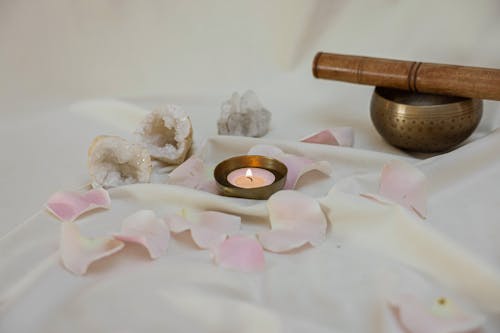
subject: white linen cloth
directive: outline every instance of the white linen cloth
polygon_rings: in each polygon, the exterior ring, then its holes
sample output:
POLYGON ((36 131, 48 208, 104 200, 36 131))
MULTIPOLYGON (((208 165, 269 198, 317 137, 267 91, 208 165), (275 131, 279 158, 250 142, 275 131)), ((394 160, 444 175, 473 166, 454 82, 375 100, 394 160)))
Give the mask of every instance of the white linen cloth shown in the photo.
MULTIPOLYGON (((316 248, 304 248, 288 254, 266 253, 266 269, 260 273, 241 273, 223 269, 213 264, 207 251, 197 249, 185 235, 172 239, 166 256, 152 262, 143 248, 128 245, 121 253, 94 263, 86 276, 76 277, 62 268, 58 258, 59 221, 44 211, 4 236, 0 242, 0 270, 2 278, 0 289, 0 330, 7 332, 58 332, 73 331, 124 332, 169 330, 218 332, 231 331, 256 332, 398 332, 387 310, 387 300, 402 292, 414 292, 425 300, 445 295, 470 310, 487 316, 487 332, 496 332, 499 326, 500 296, 500 275, 497 243, 493 237, 498 233, 498 225, 480 217, 496 215, 497 206, 472 200, 468 193, 494 194, 497 190, 493 179, 500 176, 500 163, 494 152, 500 151, 500 131, 494 132, 452 152, 423 160, 350 148, 285 141, 220 136, 211 138, 195 152, 213 165, 230 156, 244 154, 252 146, 259 143, 273 144, 288 152, 331 162, 334 172, 331 178, 311 172, 299 182, 298 189, 317 198, 329 219, 327 241, 316 248), (394 158, 404 159, 416 165, 426 174, 431 185, 428 218, 421 220, 397 205, 381 205, 357 194, 376 192, 379 174, 383 165, 394 158), (469 161, 488 162, 488 168, 481 167, 482 172, 477 172, 478 164, 469 161), (31 320, 23 320, 27 313, 31 320)), ((151 209, 160 215, 186 208, 218 210, 243 216, 243 233, 251 234, 268 228, 266 202, 225 197, 163 184, 140 184, 111 189, 112 206, 110 210, 87 215, 77 221, 84 234, 90 236, 106 235, 118 230, 122 219, 139 209, 151 209)), ((102 105, 113 111, 112 102, 86 102, 72 107, 75 111, 112 122, 115 116, 122 130, 132 130, 145 110, 115 102, 115 111, 103 112, 102 105)), ((121 130, 110 126, 108 133, 121 130)))
MULTIPOLYGON (((385 305, 386 297, 408 290, 427 300, 446 295, 472 312, 482 313, 487 319, 485 332, 500 332, 498 274, 500 264, 499 183, 500 117, 498 102, 485 102, 485 111, 479 128, 463 147, 446 154, 433 157, 407 154, 384 143, 369 121, 368 108, 372 88, 312 79, 310 64, 317 50, 422 61, 452 63, 500 68, 498 36, 500 32, 497 1, 424 0, 416 2, 391 1, 277 0, 195 2, 114 0, 70 2, 60 0, 0 1, 0 149, 2 153, 0 202, 0 332, 157 332, 397 332, 385 305), (281 146, 284 150, 331 161, 335 170, 332 179, 314 173, 301 180, 298 189, 319 199, 330 219, 326 243, 316 248, 308 248, 289 254, 266 253, 266 269, 263 273, 247 274, 221 269, 212 263, 207 252, 198 250, 187 237, 173 237, 166 256, 152 262, 141 247, 128 245, 122 253, 95 263, 85 277, 76 277, 62 268, 58 256, 59 222, 43 211, 35 212, 54 190, 82 188, 88 181, 85 153, 94 135, 115 134, 129 138, 141 109, 112 101, 86 102, 67 107, 75 101, 118 95, 147 109, 170 102, 182 105, 193 120, 197 150, 212 161, 244 151, 260 140, 215 137, 220 104, 235 90, 255 89, 264 106, 273 112, 272 129, 263 141, 281 146), (356 195, 360 191, 375 192, 381 165, 394 158, 412 162, 428 176, 431 185, 427 220, 419 220, 394 206, 380 206, 356 195), (301 144, 296 141, 308 134, 332 126, 353 126, 356 135, 354 149, 301 144), (94 119, 83 118, 81 114, 95 114, 94 119), (202 140, 211 138, 201 152, 202 140)), ((87 215, 77 222, 87 236, 97 236, 118 230, 122 218, 140 208, 153 208, 159 214, 187 205, 243 213, 245 232, 267 229, 265 205, 243 200, 217 197, 178 187, 141 185, 112 190, 112 210, 87 215)))

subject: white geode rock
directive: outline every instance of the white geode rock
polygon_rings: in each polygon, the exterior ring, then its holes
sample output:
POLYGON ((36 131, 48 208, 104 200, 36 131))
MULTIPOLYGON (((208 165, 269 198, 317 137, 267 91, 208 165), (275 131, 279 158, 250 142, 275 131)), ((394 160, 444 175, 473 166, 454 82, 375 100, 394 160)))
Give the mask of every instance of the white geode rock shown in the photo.
POLYGON ((152 164, 150 156, 146 148, 140 145, 127 142, 125 139, 115 136, 100 135, 94 139, 88 151, 88 165, 90 177, 94 188, 102 187, 107 188, 137 183, 149 183, 152 169, 152 164))
POLYGON ((217 124, 218 126, 218 133, 222 135, 231 135, 255 137, 260 137, 264 135, 268 132, 271 118, 271 112, 264 108, 258 99, 256 95, 252 90, 247 90, 241 97, 237 92, 233 93, 232 97, 221 105, 221 114, 217 124))
POLYGON ((179 106, 173 105, 168 105, 163 108, 151 112, 142 120, 141 127, 137 131, 142 142, 148 150, 152 158, 162 161, 169 164, 181 164, 185 159, 192 145, 192 140, 193 131, 190 119, 184 111, 179 106))

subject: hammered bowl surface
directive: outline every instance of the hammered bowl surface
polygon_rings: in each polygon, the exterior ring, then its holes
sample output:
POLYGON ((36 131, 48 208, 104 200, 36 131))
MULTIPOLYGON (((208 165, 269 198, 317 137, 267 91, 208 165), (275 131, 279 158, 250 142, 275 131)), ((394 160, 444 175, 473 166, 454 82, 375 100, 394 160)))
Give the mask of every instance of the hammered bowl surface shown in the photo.
POLYGON ((482 115, 482 100, 458 97, 415 93, 393 89, 377 87, 373 92, 370 109, 372 122, 379 133, 387 142, 401 149, 417 152, 431 153, 447 151, 457 146, 471 135, 478 125, 482 115))

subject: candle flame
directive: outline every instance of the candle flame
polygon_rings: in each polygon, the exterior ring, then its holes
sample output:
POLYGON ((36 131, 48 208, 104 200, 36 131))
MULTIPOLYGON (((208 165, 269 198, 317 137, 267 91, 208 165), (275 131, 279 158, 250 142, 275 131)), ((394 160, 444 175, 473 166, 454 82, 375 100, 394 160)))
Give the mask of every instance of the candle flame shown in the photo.
POLYGON ((250 178, 253 177, 253 173, 252 173, 251 169, 248 168, 246 171, 245 176, 246 177, 250 178))
POLYGON ((252 172, 250 168, 248 168, 245 174, 245 177, 249 179, 251 183, 252 181, 253 183, 253 176, 252 172))

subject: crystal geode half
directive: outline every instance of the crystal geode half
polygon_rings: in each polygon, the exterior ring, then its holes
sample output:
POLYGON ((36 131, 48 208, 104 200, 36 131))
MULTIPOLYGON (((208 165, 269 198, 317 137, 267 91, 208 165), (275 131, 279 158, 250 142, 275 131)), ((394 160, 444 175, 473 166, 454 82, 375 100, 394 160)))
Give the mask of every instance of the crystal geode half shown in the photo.
POLYGON ((254 137, 260 137, 264 135, 268 132, 271 118, 271 112, 264 108, 255 94, 252 90, 247 90, 241 97, 237 92, 233 93, 232 97, 221 105, 221 114, 217 124, 218 126, 218 133, 222 135, 230 135, 254 137))
POLYGON ((152 158, 156 159, 169 164, 179 164, 184 161, 192 145, 192 138, 193 132, 190 119, 180 107, 175 105, 167 105, 166 107, 154 111, 148 114, 143 121, 139 130, 137 131, 142 142, 148 150, 152 158))
POLYGON ((152 167, 150 156, 147 150, 140 145, 127 142, 126 140, 116 136, 99 136, 94 139, 88 151, 88 164, 89 172, 92 182, 93 188, 102 187, 107 188, 136 183, 149 183, 152 167))

